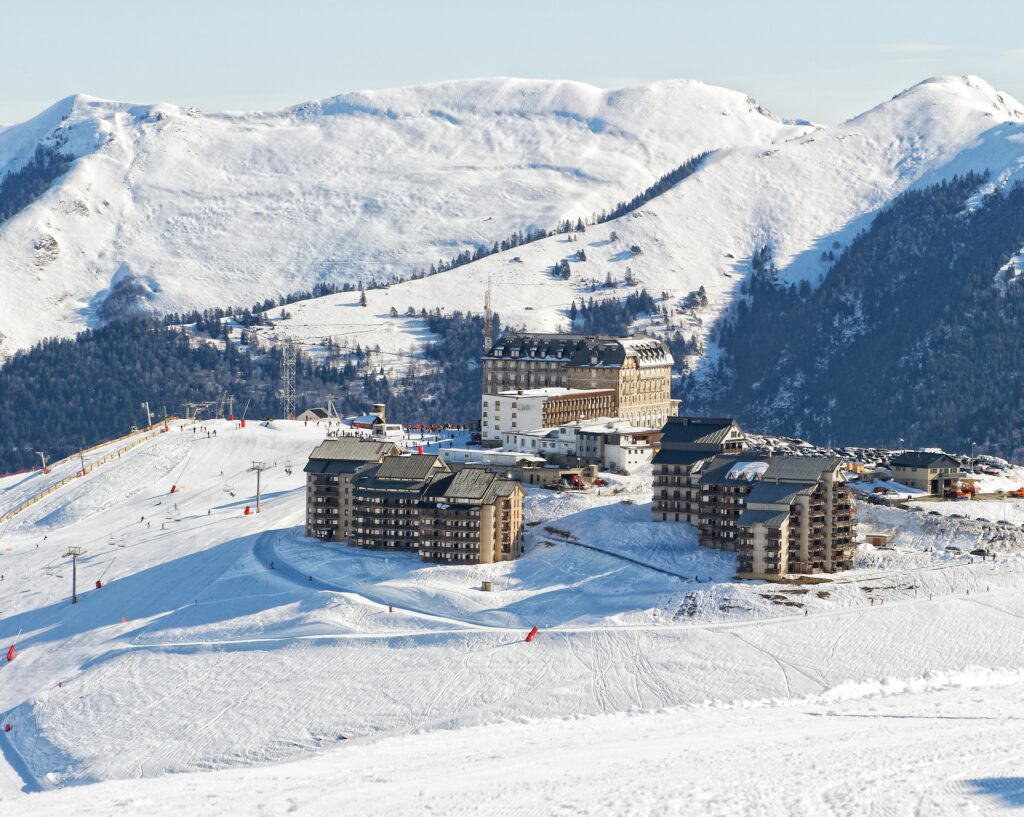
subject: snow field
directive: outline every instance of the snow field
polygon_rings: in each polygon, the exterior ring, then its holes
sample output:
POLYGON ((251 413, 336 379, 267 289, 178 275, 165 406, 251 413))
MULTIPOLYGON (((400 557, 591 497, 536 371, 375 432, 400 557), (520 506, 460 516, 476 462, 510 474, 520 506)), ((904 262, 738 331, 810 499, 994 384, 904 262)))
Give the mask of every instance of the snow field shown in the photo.
MULTIPOLYGON (((0 641, 6 645, 21 631, 17 658, 1 668, 0 711, 13 728, 0 742, 30 789, 297 760, 316 765, 322 752, 357 765, 370 747, 443 736, 454 747, 478 745, 479 726, 514 744, 517 722, 598 716, 593 724, 626 724, 578 733, 580 755, 592 739, 632 746, 635 720, 604 717, 672 709, 656 721, 677 744, 674 755, 708 747, 707 712, 753 708, 759 728, 776 735, 782 712, 818 699, 844 717, 866 696, 903 697, 913 702, 972 685, 1003 696, 1022 672, 1018 618, 1024 614, 1024 564, 1017 532, 884 508, 862 508, 862 525, 898 529, 893 550, 860 549, 857 569, 820 584, 778 585, 733 581, 734 556, 699 548, 690 527, 651 522, 644 475, 616 481, 605 495, 529 491, 529 552, 515 563, 452 567, 424 564, 411 555, 371 553, 303 539, 303 463, 322 430, 290 421, 241 429, 220 421, 207 424, 218 437, 177 429, 142 445, 17 516, 5 533, 0 641), (70 543, 88 546, 80 565, 80 604, 68 606, 68 567, 56 565, 70 543), (252 459, 266 460, 264 512, 242 516, 255 490, 252 459), (965 551, 981 543, 1000 552, 996 562, 970 561, 942 549, 951 543, 965 551), (704 730, 691 743, 674 731, 679 722, 704 730), (542 631, 531 645, 522 640, 535 623, 542 631), (493 594, 477 590, 483 577, 495 582, 493 594), (103 589, 89 589, 106 569, 103 589)), ((637 777, 637 796, 678 797, 637 777)), ((734 714, 717 721, 724 733, 738 734, 734 714)), ((565 769, 589 789, 588 776, 570 763, 565 769)), ((811 804, 832 790, 815 784, 811 804)), ((583 814, 600 802, 584 799, 583 814)))

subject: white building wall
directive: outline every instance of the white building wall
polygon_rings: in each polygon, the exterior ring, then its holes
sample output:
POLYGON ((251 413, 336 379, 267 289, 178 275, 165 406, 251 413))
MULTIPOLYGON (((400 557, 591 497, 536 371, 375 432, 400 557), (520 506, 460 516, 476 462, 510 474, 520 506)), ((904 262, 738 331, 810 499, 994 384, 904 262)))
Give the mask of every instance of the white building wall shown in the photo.
POLYGON ((484 394, 482 399, 481 440, 494 441, 501 440, 504 433, 533 430, 541 427, 543 422, 543 405, 548 396, 543 394, 520 395, 512 392, 494 394, 484 394))

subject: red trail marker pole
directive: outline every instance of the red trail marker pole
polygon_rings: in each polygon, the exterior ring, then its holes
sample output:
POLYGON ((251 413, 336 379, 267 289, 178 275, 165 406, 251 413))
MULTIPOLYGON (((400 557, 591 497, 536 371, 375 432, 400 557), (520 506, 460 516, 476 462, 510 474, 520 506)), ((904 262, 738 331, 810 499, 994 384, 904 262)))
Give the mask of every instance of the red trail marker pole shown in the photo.
POLYGON ((538 627, 534 626, 529 632, 525 640, 527 642, 532 642, 535 637, 538 633, 538 627))

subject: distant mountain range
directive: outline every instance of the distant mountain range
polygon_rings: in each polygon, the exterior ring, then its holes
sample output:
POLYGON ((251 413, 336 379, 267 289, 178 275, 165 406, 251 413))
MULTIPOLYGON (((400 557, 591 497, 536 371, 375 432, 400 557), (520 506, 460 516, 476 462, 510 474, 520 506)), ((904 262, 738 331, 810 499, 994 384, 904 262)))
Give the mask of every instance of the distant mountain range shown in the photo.
POLYGON ((744 94, 691 81, 672 81, 610 92, 574 82, 492 79, 344 95, 272 113, 228 115, 166 105, 130 105, 78 96, 63 100, 28 122, 0 129, 0 214, 12 209, 0 225, 3 352, 9 353, 51 335, 66 335, 102 321, 104 300, 116 291, 111 307, 157 314, 220 305, 246 305, 321 282, 366 282, 408 277, 438 261, 499 242, 511 234, 589 217, 628 199, 699 152, 715 151, 694 175, 638 211, 589 231, 582 245, 551 238, 371 297, 367 310, 340 310, 333 304, 293 310, 296 336, 361 333, 399 350, 415 346, 422 332, 381 321, 386 305, 480 309, 488 277, 493 281, 495 307, 510 322, 538 328, 563 326, 570 301, 588 293, 586 279, 622 278, 626 265, 646 289, 681 297, 703 285, 710 299, 704 329, 733 299, 755 250, 768 245, 784 279, 819 282, 833 256, 898 192, 964 171, 988 169, 997 187, 1024 173, 1024 106, 975 77, 930 79, 844 124, 828 128, 779 120, 744 94), (72 160, 45 184, 18 184, 42 151, 72 160), (549 266, 585 247, 587 258, 566 282, 547 275, 549 266))
MULTIPOLYGON (((944 333, 960 324, 947 313, 964 296, 948 278, 917 268, 915 244, 945 246, 971 280, 1005 283, 1016 234, 1010 227, 956 233, 949 208, 977 211, 986 193, 1007 192, 1024 176, 1024 105, 975 77, 940 77, 922 82, 841 125, 827 127, 775 117, 744 94, 687 80, 609 91, 565 81, 487 79, 339 96, 268 114, 213 114, 167 105, 130 105, 77 96, 62 101, 28 122, 0 128, 0 358, 51 336, 67 336, 118 317, 252 304, 323 284, 355 289, 292 303, 250 332, 265 341, 292 336, 313 352, 346 346, 379 351, 371 365, 400 370, 417 361, 433 333, 422 311, 481 313, 488 288, 503 325, 550 331, 581 328, 572 305, 646 290, 658 300, 659 313, 633 327, 675 337, 686 354, 684 391, 694 405, 734 411, 774 430, 837 436, 864 428, 834 416, 813 354, 788 347, 784 329, 760 312, 773 310, 828 352, 829 364, 847 371, 859 361, 840 352, 867 325, 891 347, 921 345, 920 336, 900 337, 900 323, 876 303, 870 315, 838 304, 885 288, 884 275, 938 289, 921 302, 945 310, 944 333), (936 192, 945 222, 913 224, 915 206, 901 210, 902 231, 873 234, 854 263, 840 264, 857 236, 902 194, 972 173, 988 175, 954 186, 967 200, 936 192), (802 406, 799 388, 777 372, 766 378, 735 356, 761 360, 769 351, 798 364, 814 400, 802 406), (780 305, 762 285, 801 294, 780 305), (775 332, 769 342, 743 341, 744 331, 775 332), (985 251, 965 268, 963 242, 985 251)), ((986 436, 987 410, 959 418, 955 433, 929 401, 930 418, 918 429, 932 440, 986 436)), ((976 355, 957 367, 960 378, 984 373, 984 358, 976 355)), ((910 420, 896 411, 882 437, 894 437, 910 420)), ((937 386, 937 375, 924 374, 914 386, 924 396, 937 386)), ((1007 307, 997 326, 1012 326, 1017 312, 1007 307)), ((902 308, 911 308, 906 289, 892 286, 902 308)), ((1013 367, 1015 351, 1003 347, 1000 365, 1013 367)), ((852 387, 871 388, 870 369, 852 387)), ((898 372, 888 373, 888 387, 898 388, 898 372)))

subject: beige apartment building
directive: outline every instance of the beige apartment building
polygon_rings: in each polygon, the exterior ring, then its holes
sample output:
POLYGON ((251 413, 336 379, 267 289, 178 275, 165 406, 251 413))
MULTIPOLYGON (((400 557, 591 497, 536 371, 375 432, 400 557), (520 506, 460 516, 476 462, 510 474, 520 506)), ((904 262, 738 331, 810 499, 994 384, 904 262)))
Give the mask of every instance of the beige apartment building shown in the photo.
POLYGON ((794 573, 838 572, 852 567, 855 517, 853 500, 842 473, 842 462, 839 458, 757 456, 745 453, 747 440, 733 419, 706 418, 674 418, 663 428, 662 449, 654 458, 654 519, 660 521, 684 521, 697 526, 700 546, 737 552, 739 574, 746 577, 768 577, 794 573))
POLYGON ((638 427, 659 427, 678 411, 678 401, 671 398, 671 372, 673 361, 666 345, 658 339, 645 336, 614 337, 559 334, 515 333, 500 338, 483 358, 483 391, 486 396, 503 392, 557 387, 579 390, 611 390, 613 394, 610 412, 603 415, 626 420, 638 427))
POLYGON ((324 440, 312 453, 303 471, 307 474, 306 505, 306 535, 328 541, 349 541, 352 533, 352 505, 351 482, 354 475, 369 465, 379 463, 387 456, 401 453, 401 449, 392 442, 345 438, 324 440))
POLYGON ((467 467, 454 473, 440 457, 424 454, 385 456, 381 463, 360 470, 353 478, 353 545, 369 549, 417 552, 423 560, 451 563, 490 563, 515 559, 522 554, 523 511, 522 504, 525 492, 519 483, 486 469, 467 467))

